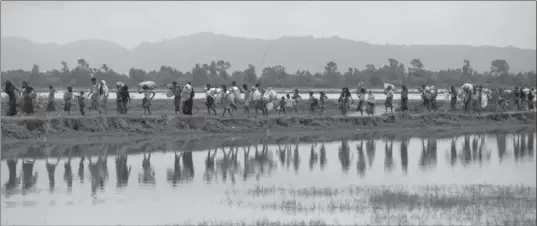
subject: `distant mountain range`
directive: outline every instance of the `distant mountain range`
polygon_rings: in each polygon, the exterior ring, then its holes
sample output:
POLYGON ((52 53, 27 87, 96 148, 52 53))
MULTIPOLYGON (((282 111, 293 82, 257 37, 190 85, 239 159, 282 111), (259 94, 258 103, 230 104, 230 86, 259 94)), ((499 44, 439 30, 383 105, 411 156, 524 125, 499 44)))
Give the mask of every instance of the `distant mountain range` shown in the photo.
POLYGON ((490 61, 497 59, 504 59, 509 63, 511 72, 524 72, 536 69, 536 50, 511 47, 471 46, 425 45, 376 45, 334 37, 329 38, 299 37, 285 37, 273 40, 267 40, 225 36, 211 33, 200 33, 152 43, 145 42, 130 50, 112 42, 101 40, 83 40, 62 45, 54 44, 38 44, 20 37, 1 37, 1 69, 31 69, 33 64, 37 64, 42 71, 61 68, 61 61, 66 61, 69 67, 75 67, 78 58, 83 58, 93 67, 99 67, 104 64, 115 71, 125 73, 132 67, 148 70, 157 70, 163 65, 171 66, 182 71, 190 71, 197 62, 201 64, 220 60, 229 61, 231 65, 230 71, 246 69, 248 64, 253 64, 258 72, 266 66, 283 65, 288 73, 292 73, 299 69, 314 72, 323 72, 327 61, 336 61, 339 71, 347 71, 349 67, 363 69, 366 64, 372 64, 379 68, 388 63, 388 58, 394 58, 408 67, 413 58, 421 59, 426 69, 435 70, 453 68, 461 68, 464 59, 470 60, 473 68, 478 71, 490 71, 490 61))

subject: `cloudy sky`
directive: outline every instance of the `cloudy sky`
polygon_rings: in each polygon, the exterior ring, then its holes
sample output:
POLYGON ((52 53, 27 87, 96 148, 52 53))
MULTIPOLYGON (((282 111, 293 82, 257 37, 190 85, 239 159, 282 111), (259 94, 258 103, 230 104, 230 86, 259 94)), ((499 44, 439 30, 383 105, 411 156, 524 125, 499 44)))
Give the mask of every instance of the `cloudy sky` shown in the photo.
POLYGON ((209 32, 234 36, 269 39, 285 36, 305 36, 326 37, 335 36, 377 44, 438 44, 511 46, 536 49, 536 3, 532 1, 518 2, 505 1, 485 2, 359 2, 207 2, 145 2, 74 1, 70 2, 1 2, 1 35, 5 37, 14 36, 23 37, 38 43, 55 42, 61 44, 86 39, 98 39, 109 40, 128 48, 132 48, 144 41, 152 42, 200 32, 209 32))

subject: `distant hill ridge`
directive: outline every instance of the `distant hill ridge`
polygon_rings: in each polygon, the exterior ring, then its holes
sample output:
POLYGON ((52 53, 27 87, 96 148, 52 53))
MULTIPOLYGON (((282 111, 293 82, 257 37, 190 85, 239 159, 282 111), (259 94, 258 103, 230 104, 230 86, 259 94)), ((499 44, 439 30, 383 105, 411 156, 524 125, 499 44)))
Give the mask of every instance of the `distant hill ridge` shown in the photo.
POLYGON ((157 70, 163 65, 170 66, 182 71, 190 71, 196 63, 208 63, 219 60, 229 61, 231 65, 230 71, 246 69, 248 64, 253 64, 258 72, 264 67, 276 65, 283 65, 288 73, 293 73, 297 70, 308 70, 312 72, 323 72, 327 61, 336 61, 339 71, 347 71, 349 67, 364 69, 366 64, 372 64, 379 68, 388 63, 389 58, 395 59, 409 67, 413 58, 420 58, 426 69, 434 70, 462 68, 464 58, 470 60, 473 68, 480 72, 489 71, 491 60, 504 59, 509 63, 510 71, 515 73, 536 70, 537 51, 533 49, 522 49, 513 47, 428 45, 375 45, 360 41, 347 40, 338 37, 316 38, 312 36, 298 37, 284 37, 272 40, 235 37, 204 32, 186 36, 182 36, 153 43, 144 42, 130 50, 110 41, 100 40, 83 40, 61 45, 53 43, 39 44, 20 37, 1 37, 1 62, 2 70, 17 69, 31 70, 33 64, 37 64, 42 71, 61 68, 61 61, 67 61, 69 68, 75 67, 78 58, 83 58, 93 67, 99 67, 103 64, 118 72, 125 73, 132 67, 148 70, 157 70))

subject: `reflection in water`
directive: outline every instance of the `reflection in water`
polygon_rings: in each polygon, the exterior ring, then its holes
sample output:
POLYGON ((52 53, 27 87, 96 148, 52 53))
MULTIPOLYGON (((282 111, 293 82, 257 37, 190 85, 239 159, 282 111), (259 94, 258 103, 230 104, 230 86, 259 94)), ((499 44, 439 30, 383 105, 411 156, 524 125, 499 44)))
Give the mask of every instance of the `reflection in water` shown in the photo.
POLYGON ((107 157, 108 147, 107 149, 103 144, 100 151, 101 155, 97 157, 97 161, 93 163, 91 156, 87 157, 88 161, 88 165, 90 173, 91 193, 92 196, 95 197, 98 187, 101 191, 104 190, 105 184, 108 178, 107 157))
POLYGON ((54 163, 49 162, 49 160, 47 157, 46 162, 46 167, 49 180, 49 187, 50 191, 53 191, 55 186, 55 173, 57 165, 59 164, 60 156, 58 156, 56 162, 54 163))
MULTIPOLYGON (((216 160, 215 164, 219 174, 221 174, 222 179, 221 177, 223 183, 227 182, 228 176, 232 177, 231 178, 232 183, 236 183, 236 175, 238 172, 238 163, 237 158, 238 148, 235 148, 235 150, 233 147, 229 148, 227 152, 226 152, 224 148, 221 148, 222 156, 223 157, 217 160, 216 160)), ((256 152, 257 154, 257 149, 256 152)))
POLYGON ((408 147, 410 139, 408 136, 403 136, 400 146, 400 152, 402 171, 406 174, 408 171, 408 147))
POLYGON ((342 170, 346 173, 349 171, 350 167, 350 152, 349 141, 347 140, 342 140, 341 143, 338 154, 339 160, 341 164, 342 170))
POLYGON ((69 193, 72 189, 73 181, 73 174, 71 165, 72 153, 72 149, 69 149, 68 152, 68 158, 66 162, 64 164, 64 181, 66 182, 68 191, 69 193))
POLYGON ((6 162, 8 169, 8 179, 6 183, 5 182, 6 195, 9 196, 15 188, 19 186, 20 184, 20 179, 21 178, 17 177, 16 167, 17 168, 18 159, 7 159, 6 162))
POLYGON ((385 170, 390 171, 392 171, 393 165, 393 139, 392 139, 388 141, 385 141, 385 160, 384 164, 385 170))
POLYGON ((437 140, 435 139, 428 139, 426 143, 424 139, 421 139, 422 149, 421 155, 419 163, 421 169, 423 170, 427 170, 427 168, 435 168, 437 164, 437 140))
POLYGON ((23 173, 22 183, 23 185, 23 194, 26 194, 27 191, 33 188, 36 182, 38 177, 38 173, 36 171, 34 174, 34 165, 36 160, 35 157, 31 160, 27 159, 23 159, 23 165, 22 169, 23 173))
POLYGON ((527 142, 528 142, 527 146, 528 150, 528 156, 531 158, 529 159, 533 159, 534 153, 534 140, 535 136, 532 132, 528 132, 526 135, 528 136, 527 142))
POLYGON ((500 162, 502 162, 507 152, 507 138, 506 134, 502 134, 504 133, 500 134, 497 134, 496 137, 497 146, 498 154, 500 162))
POLYGON ((139 183, 146 185, 154 185, 156 182, 155 177, 155 173, 151 165, 151 154, 150 152, 147 156, 145 152, 143 154, 142 167, 142 171, 140 175, 139 176, 139 183))
POLYGON ((115 157, 116 173, 117 182, 116 185, 117 188, 122 188, 126 186, 127 186, 129 178, 131 172, 131 168, 130 164, 127 168, 127 156, 125 152, 118 152, 115 157))
POLYGON ((320 148, 320 166, 321 170, 324 170, 327 160, 325 144, 323 141, 320 148))
POLYGON ((363 178, 365 177, 366 165, 365 157, 363 149, 364 143, 363 145, 363 140, 358 141, 360 142, 356 146, 358 156, 357 165, 357 171, 361 178, 363 178))
POLYGON ((299 170, 300 164, 299 147, 299 145, 298 140, 297 142, 296 140, 293 156, 293 166, 296 174, 297 172, 297 175, 299 170))
POLYGON ((457 161, 457 142, 456 144, 457 139, 456 138, 452 138, 451 140, 450 155, 450 165, 452 166, 456 165, 457 161))
POLYGON ((463 151, 462 160, 463 165, 468 165, 471 161, 472 160, 471 155, 470 139, 470 135, 469 134, 465 134, 467 135, 464 135, 463 147, 463 151))
POLYGON ((182 159, 183 167, 181 181, 190 182, 191 182, 194 177, 195 174, 194 169, 194 165, 193 161, 192 152, 190 151, 186 151, 188 152, 183 152, 182 159))
MULTIPOLYGON (((213 150, 207 150, 207 155, 205 161, 205 172, 203 176, 205 182, 208 183, 212 182, 215 178, 216 180, 215 174, 216 176, 215 167, 215 155, 217 154, 217 150, 215 148, 214 152, 210 152, 213 150)), ((175 163, 174 165, 175 173, 180 173, 179 158, 178 160, 177 155, 176 153, 175 163)))
POLYGON ((312 143, 311 146, 310 153, 309 164, 309 168, 311 172, 314 168, 314 167, 318 162, 319 157, 315 149, 317 145, 317 143, 312 143))
POLYGON ((375 141, 373 140, 367 140, 366 145, 366 151, 368 158, 368 163, 370 168, 372 167, 375 159, 375 154, 376 148, 375 141))
MULTIPOLYGON (((534 164, 533 153, 535 142, 535 132, 510 135, 499 134, 495 137, 481 135, 464 135, 460 138, 442 139, 416 139, 411 142, 410 137, 404 137, 399 142, 391 139, 383 141, 384 145, 379 145, 379 151, 375 146, 376 140, 364 140, 354 141, 344 140, 327 144, 321 143, 299 144, 295 142, 270 145, 265 143, 240 147, 234 146, 215 149, 204 152, 185 151, 186 148, 182 147, 161 161, 156 153, 153 160, 151 152, 129 156, 125 150, 118 151, 112 159, 115 163, 117 188, 127 189, 132 167, 126 163, 128 158, 134 158, 137 166, 141 162, 142 167, 135 167, 136 173, 140 175, 139 183, 143 185, 157 186, 156 175, 167 173, 168 184, 175 187, 185 184, 194 184, 195 170, 204 170, 202 183, 225 184, 236 184, 241 182, 236 178, 242 175, 242 181, 253 180, 270 179, 277 167, 281 165, 279 176, 296 176, 299 181, 304 179, 297 173, 308 174, 323 174, 334 175, 334 170, 346 174, 355 163, 357 174, 367 182, 371 178, 382 181, 383 176, 403 172, 403 178, 419 177, 424 171, 433 172, 441 172, 447 168, 455 168, 458 164, 467 168, 471 168, 494 164, 534 164), (300 166, 300 153, 310 156, 308 165, 300 166), (411 174, 407 174, 409 158, 418 163, 411 174), (384 159, 384 164, 374 164, 375 153, 384 159), (421 146, 421 152, 408 152, 410 142, 413 147, 421 146), (326 163, 328 158, 336 158, 336 154, 339 161, 331 165, 326 163), (357 161, 353 160, 355 153, 350 151, 350 145, 356 145, 357 161), (493 155, 498 161, 492 161, 491 150, 498 151, 498 155, 493 155), (445 155, 437 155, 438 147, 445 151, 445 155), (401 168, 395 167, 397 158, 401 159, 401 168), (447 167, 438 162, 438 158, 443 158, 447 167), (394 141, 400 143, 394 150, 394 141), (291 170, 295 173, 280 174, 291 170), (504 161, 510 157, 516 161, 504 161), (512 145, 513 150, 505 148, 512 145), (197 161, 200 168, 195 169, 197 161), (315 170, 318 164, 321 170, 315 170), (172 166, 171 158, 175 159, 172 166), (163 166, 165 171, 159 171, 163 166)), ((73 188, 73 175, 72 162, 79 162, 78 174, 82 186, 90 187, 92 196, 105 191, 108 179, 107 154, 109 149, 103 145, 100 156, 72 157, 77 154, 76 147, 67 149, 68 155, 62 160, 64 167, 56 168, 62 157, 39 160, 39 164, 34 167, 36 155, 31 159, 22 159, 22 173, 17 175, 18 160, 13 158, 6 159, 2 179, 5 185, 3 190, 6 196, 14 196, 17 188, 22 188, 23 194, 47 187, 52 191, 55 187, 55 170, 61 170, 69 194, 73 188), (87 158, 91 184, 84 185, 84 162, 87 158), (37 187, 38 173, 46 171, 49 180, 44 179, 37 187)), ((463 171, 472 174, 487 174, 487 171, 463 171)), ((451 180, 463 180, 468 176, 464 175, 451 180)), ((28 152, 36 152, 33 145, 28 152)), ((449 175, 456 171, 442 172, 449 175)), ((527 176, 526 172, 515 174, 527 176)), ((441 180, 447 177, 431 180, 441 180)), ((424 180, 420 177, 417 181, 424 180)), ((517 180, 515 175, 513 180, 517 180)))

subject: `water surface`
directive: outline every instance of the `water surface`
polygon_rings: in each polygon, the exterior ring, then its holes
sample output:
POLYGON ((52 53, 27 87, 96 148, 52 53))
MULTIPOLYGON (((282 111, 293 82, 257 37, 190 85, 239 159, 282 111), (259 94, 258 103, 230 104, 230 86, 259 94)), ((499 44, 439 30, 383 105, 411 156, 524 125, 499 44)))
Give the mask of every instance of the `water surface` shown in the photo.
MULTIPOLYGON (((302 189, 341 189, 355 186, 403 186, 410 190, 414 187, 434 185, 470 185, 481 184, 510 186, 515 185, 536 186, 535 132, 529 133, 489 135, 466 135, 449 139, 429 139, 407 138, 400 140, 344 140, 335 142, 263 144, 246 147, 224 147, 214 150, 190 152, 176 152, 172 151, 136 154, 126 153, 120 156, 88 156, 81 162, 81 157, 72 155, 69 161, 69 151, 58 157, 55 153, 45 159, 26 158, 27 163, 23 170, 22 159, 8 169, 7 159, 2 160, 0 178, 5 184, 2 189, 1 224, 37 225, 100 225, 133 224, 144 225, 231 221, 254 222, 260 219, 276 219, 288 221, 319 219, 323 222, 345 224, 364 223, 363 212, 330 208, 318 208, 319 203, 334 202, 322 195, 304 196, 292 195, 295 204, 286 203, 292 193, 276 196, 250 195, 261 188, 302 189), (308 211, 297 211, 296 202, 314 206, 308 211)), ((342 200, 347 200, 353 196, 346 195, 342 200)))

